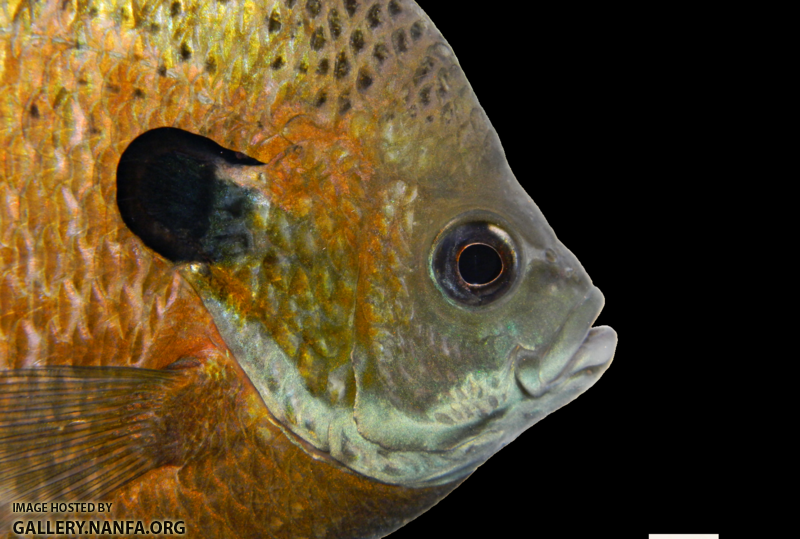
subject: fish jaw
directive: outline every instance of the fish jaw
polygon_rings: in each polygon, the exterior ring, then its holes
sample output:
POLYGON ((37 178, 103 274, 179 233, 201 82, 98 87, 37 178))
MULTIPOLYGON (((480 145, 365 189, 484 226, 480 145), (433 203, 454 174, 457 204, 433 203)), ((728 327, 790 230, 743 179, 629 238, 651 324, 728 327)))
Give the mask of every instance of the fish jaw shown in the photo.
POLYGON ((588 384, 583 387, 582 391, 588 389, 608 367, 612 361, 617 341, 616 331, 606 326, 595 328, 590 327, 604 306, 604 297, 598 288, 592 287, 580 303, 572 311, 563 324, 553 342, 547 349, 540 352, 521 349, 516 358, 516 381, 526 395, 537 400, 567 380, 583 378, 588 384))
MULTIPOLYGON (((567 314, 548 347, 540 351, 518 344, 506 359, 504 368, 496 373, 492 384, 478 384, 486 394, 491 386, 499 388, 496 395, 504 394, 503 400, 496 400, 493 408, 475 416, 472 420, 454 425, 431 421, 420 422, 385 404, 381 399, 361 394, 356 410, 356 422, 359 434, 365 439, 397 454, 425 454, 424 462, 436 460, 435 466, 425 465, 402 478, 381 478, 389 483, 393 480, 412 487, 442 484, 469 474, 494 454, 546 416, 571 402, 594 385, 611 364, 617 341, 617 333, 609 326, 591 327, 604 305, 604 297, 598 288, 591 286, 567 314)), ((458 388, 455 393, 468 393, 465 386, 476 385, 477 380, 470 378, 470 383, 458 388)))

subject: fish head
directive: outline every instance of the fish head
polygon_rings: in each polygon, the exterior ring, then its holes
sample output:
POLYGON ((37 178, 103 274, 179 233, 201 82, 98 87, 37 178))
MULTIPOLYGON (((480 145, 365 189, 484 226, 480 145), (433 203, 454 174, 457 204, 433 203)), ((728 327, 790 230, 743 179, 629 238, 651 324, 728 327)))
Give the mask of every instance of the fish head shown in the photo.
MULTIPOLYGON (((229 150, 195 135, 154 129, 123 153, 118 172, 118 195, 124 220, 139 237, 154 234, 152 247, 177 263, 208 309, 227 344, 272 415, 299 442, 372 479, 413 488, 460 480, 534 423, 588 389, 610 365, 617 339, 611 328, 591 328, 605 301, 575 256, 561 244, 536 205, 512 173, 499 140, 446 41, 416 4, 394 2, 388 12, 372 7, 344 17, 331 5, 325 15, 300 9, 284 13, 281 28, 297 28, 298 49, 276 49, 274 62, 232 97, 251 100, 229 137, 227 122, 179 126, 219 141, 238 141, 229 150), (325 49, 339 43, 319 36, 350 36, 350 48, 325 49), (164 200, 148 209, 139 199, 164 200), (196 196, 185 186, 203 184, 196 196)), ((540 178, 530 171, 526 183, 533 193, 540 178)))
MULTIPOLYGON (((424 107, 422 83, 407 99, 420 112, 399 114, 395 108, 375 119, 368 144, 376 178, 384 185, 375 201, 373 226, 362 232, 360 276, 353 322, 355 334, 351 355, 356 385, 353 414, 358 434, 384 451, 409 457, 405 467, 391 463, 376 473, 381 480, 412 485, 435 484, 462 477, 547 414, 571 401, 595 383, 612 361, 617 336, 611 328, 591 328, 605 301, 576 257, 557 238, 544 216, 510 169, 500 140, 446 43, 439 40, 420 53, 414 73, 430 70, 437 74, 431 90, 437 97, 424 107), (452 96, 436 90, 446 87, 452 96)), ((534 193, 537 179, 531 171, 525 185, 534 193)))
POLYGON ((360 434, 386 451, 437 455, 436 463, 413 480, 415 484, 438 483, 463 476, 547 414, 571 401, 595 383, 612 361, 617 336, 609 327, 591 328, 605 300, 575 256, 558 239, 533 200, 514 177, 495 132, 476 102, 472 104, 469 129, 476 144, 466 152, 463 137, 425 138, 414 132, 407 145, 426 157, 403 169, 402 177, 414 188, 413 223, 403 248, 399 237, 376 248, 383 260, 369 276, 355 321, 362 338, 355 341, 352 356, 357 383, 354 417, 360 434), (407 251, 405 259, 396 252, 407 251))

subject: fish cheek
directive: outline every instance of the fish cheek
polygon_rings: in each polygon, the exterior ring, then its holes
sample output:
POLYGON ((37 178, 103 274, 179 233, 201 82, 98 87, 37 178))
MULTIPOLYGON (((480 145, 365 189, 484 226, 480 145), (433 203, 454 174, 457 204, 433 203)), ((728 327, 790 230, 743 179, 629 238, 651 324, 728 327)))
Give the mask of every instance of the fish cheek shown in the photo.
MULTIPOLYGON (((362 302, 371 308, 357 311, 357 325, 360 337, 352 353, 358 388, 354 415, 360 435, 387 450, 434 452, 452 450, 461 443, 468 442, 487 425, 502 416, 507 402, 514 396, 510 390, 515 382, 508 362, 515 343, 505 329, 506 307, 488 309, 466 299, 461 305, 444 291, 436 288, 431 266, 430 250, 448 242, 431 237, 420 241, 429 247, 414 249, 414 268, 410 274, 403 274, 404 292, 393 296, 385 292, 391 288, 390 270, 372 278, 369 286, 361 286, 362 302)), ((454 257, 471 244, 486 244, 492 256, 512 248, 512 238, 487 224, 485 212, 477 214, 471 210, 442 231, 446 238, 456 243, 441 256, 454 257)), ((515 278, 518 262, 509 250, 502 259, 510 286, 515 278)), ((506 290, 502 287, 490 290, 484 299, 500 298, 506 290)))
POLYGON ((117 170, 117 203, 123 221, 147 246, 173 262, 217 262, 245 253, 253 244, 249 230, 249 218, 254 209, 253 197, 249 189, 235 183, 225 174, 232 169, 256 166, 261 163, 238 152, 226 149, 207 138, 174 128, 158 128, 142 134, 133 141, 122 154, 117 170))

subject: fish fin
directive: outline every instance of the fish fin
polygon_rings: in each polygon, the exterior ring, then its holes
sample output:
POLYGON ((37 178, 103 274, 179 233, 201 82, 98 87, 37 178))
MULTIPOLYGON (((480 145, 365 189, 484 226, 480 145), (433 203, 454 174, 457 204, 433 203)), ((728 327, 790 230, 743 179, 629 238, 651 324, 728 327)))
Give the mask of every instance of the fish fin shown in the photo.
POLYGON ((175 370, 155 370, 121 367, 49 367, 0 371, 0 505, 5 509, 13 502, 42 501, 100 500, 117 488, 152 469, 169 463, 169 452, 164 450, 165 430, 163 410, 173 390, 185 380, 182 372, 175 370))

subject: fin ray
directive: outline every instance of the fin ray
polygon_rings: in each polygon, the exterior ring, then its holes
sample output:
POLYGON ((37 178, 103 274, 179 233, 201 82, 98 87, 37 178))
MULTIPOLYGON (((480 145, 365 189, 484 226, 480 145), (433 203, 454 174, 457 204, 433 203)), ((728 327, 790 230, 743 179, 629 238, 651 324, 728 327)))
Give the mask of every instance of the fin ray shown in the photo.
POLYGON ((0 503, 30 501, 44 497, 50 500, 96 500, 152 469, 166 463, 164 454, 159 451, 164 427, 160 422, 169 393, 186 379, 180 371, 161 371, 124 367, 50 367, 0 371, 0 503))

